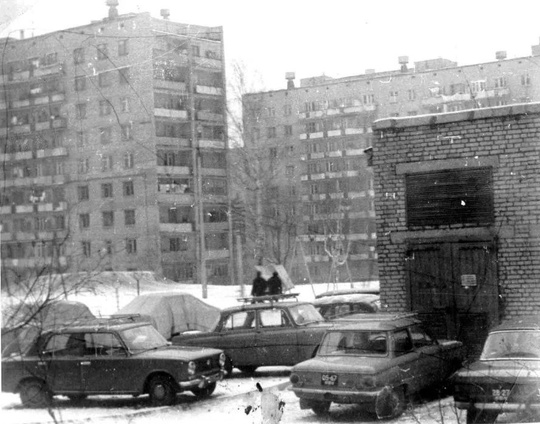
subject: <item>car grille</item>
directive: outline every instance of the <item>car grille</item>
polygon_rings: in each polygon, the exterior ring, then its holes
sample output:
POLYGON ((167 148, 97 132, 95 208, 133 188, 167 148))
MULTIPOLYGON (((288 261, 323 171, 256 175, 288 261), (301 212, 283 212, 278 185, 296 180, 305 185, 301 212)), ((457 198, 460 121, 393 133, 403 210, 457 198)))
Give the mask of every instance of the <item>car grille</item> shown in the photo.
POLYGON ((203 373, 209 371, 213 371, 220 368, 219 361, 219 356, 214 356, 209 358, 201 359, 196 361, 197 369, 196 367, 197 373, 203 373))

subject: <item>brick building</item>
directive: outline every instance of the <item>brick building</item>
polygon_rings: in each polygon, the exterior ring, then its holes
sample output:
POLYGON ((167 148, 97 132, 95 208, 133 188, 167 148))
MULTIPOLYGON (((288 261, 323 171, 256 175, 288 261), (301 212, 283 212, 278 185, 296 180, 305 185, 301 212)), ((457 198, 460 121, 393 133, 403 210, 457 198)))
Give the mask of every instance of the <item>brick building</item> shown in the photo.
POLYGON ((229 282, 229 223, 226 212, 228 200, 224 66, 222 29, 171 22, 165 9, 161 19, 152 18, 148 13, 118 15, 115 1, 109 1, 109 17, 86 25, 29 38, 1 40, 3 62, 0 74, 0 139, 2 166, 0 213, 2 244, 2 278, 21 278, 33 273, 68 271, 111 271, 150 270, 174 280, 188 282, 201 279, 205 270, 209 281, 229 282))
POLYGON ((363 74, 340 78, 325 76, 301 79, 299 86, 295 86, 294 73, 287 73, 287 89, 244 95, 244 102, 254 105, 252 116, 246 116, 247 134, 270 152, 269 157, 275 156, 276 148, 283 152, 281 160, 286 162, 285 177, 271 182, 268 199, 276 199, 275 203, 291 209, 295 206, 295 199, 299 199, 296 233, 303 246, 306 260, 314 280, 329 281, 332 265, 325 250, 324 241, 328 235, 344 235, 343 245, 348 247, 347 269, 342 264, 340 276, 341 281, 375 279, 378 275, 377 262, 373 176, 364 153, 365 148, 371 146, 373 137, 372 123, 377 119, 439 113, 528 102, 540 101, 540 68, 537 63, 540 46, 536 45, 531 50, 532 57, 507 59, 505 51, 496 52, 496 60, 486 63, 458 66, 455 62, 441 58, 416 62, 410 67, 408 57, 399 57, 400 69, 381 72, 368 70, 363 74))
POLYGON ((482 342, 487 330, 501 319, 536 313, 540 307, 540 102, 415 117, 377 120, 374 125, 373 166, 375 182, 378 248, 382 302, 393 311, 418 311, 440 336, 461 338, 474 350, 482 342))

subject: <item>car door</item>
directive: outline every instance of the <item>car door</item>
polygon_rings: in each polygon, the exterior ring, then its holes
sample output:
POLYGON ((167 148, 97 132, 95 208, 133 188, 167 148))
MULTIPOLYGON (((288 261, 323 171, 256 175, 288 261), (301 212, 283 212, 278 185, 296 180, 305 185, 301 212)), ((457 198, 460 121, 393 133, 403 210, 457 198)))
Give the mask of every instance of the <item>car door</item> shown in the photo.
POLYGON ((408 389, 411 393, 416 392, 423 386, 424 373, 420 359, 420 354, 414 350, 413 344, 409 334, 408 330, 405 328, 393 332, 392 336, 393 342, 394 361, 399 370, 400 382, 408 385, 408 389))
POLYGON ((238 366, 247 365, 258 365, 257 361, 255 339, 256 341, 256 315, 254 310, 240 311, 233 312, 224 318, 221 325, 218 330, 218 340, 215 346, 223 350, 232 360, 234 365, 238 366))
POLYGON ((297 363, 296 359, 298 354, 297 334, 290 318, 285 310, 280 308, 274 308, 270 309, 262 309, 258 311, 258 323, 255 341, 256 350, 256 354, 259 365, 293 365, 297 363))
POLYGON ((440 347, 433 338, 429 336, 423 328, 419 325, 416 325, 409 328, 414 350, 420 354, 419 361, 421 365, 422 373, 426 382, 426 385, 435 383, 447 375, 446 369, 449 367, 445 364, 440 347))
POLYGON ((136 368, 133 363, 129 360, 127 350, 116 334, 112 332, 89 332, 85 334, 86 351, 81 364, 81 369, 84 388, 86 393, 118 393, 135 391, 138 389, 134 375, 136 368))
POLYGON ((81 360, 83 359, 84 345, 84 335, 80 333, 57 333, 51 335, 44 347, 42 354, 42 360, 37 364, 46 370, 46 376, 48 387, 55 393, 77 393, 83 390, 81 371, 81 360))

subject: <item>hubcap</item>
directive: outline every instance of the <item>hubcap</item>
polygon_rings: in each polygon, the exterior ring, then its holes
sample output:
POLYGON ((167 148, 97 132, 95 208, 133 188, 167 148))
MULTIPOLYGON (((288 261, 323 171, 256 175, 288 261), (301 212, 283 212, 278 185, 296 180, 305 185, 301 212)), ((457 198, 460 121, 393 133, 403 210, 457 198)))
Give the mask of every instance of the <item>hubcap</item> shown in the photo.
POLYGON ((154 394, 156 398, 160 398, 161 399, 165 397, 165 389, 163 385, 159 384, 154 387, 154 394))

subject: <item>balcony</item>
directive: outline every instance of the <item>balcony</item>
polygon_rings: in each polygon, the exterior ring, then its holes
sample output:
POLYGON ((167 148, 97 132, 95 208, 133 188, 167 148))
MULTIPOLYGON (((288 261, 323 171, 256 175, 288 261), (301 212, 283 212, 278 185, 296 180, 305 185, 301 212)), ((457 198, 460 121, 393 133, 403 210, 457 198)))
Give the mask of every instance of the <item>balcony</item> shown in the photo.
POLYGON ((10 161, 25 160, 32 159, 32 151, 26 151, 22 152, 10 153, 0 154, 0 161, 5 161, 3 160, 10 161))
POLYGON ((208 250, 204 253, 206 253, 206 259, 218 259, 227 258, 231 255, 228 249, 221 249, 219 250, 208 250))
POLYGON ((320 173, 316 174, 311 174, 310 176, 310 180, 318 180, 325 179, 325 174, 323 173, 320 173))
POLYGON ((44 121, 46 122, 37 122, 35 125, 35 130, 37 131, 41 131, 45 130, 50 129, 51 125, 49 121, 44 121))
POLYGON ((345 151, 346 155, 347 156, 358 156, 365 155, 364 149, 348 149, 345 151))
POLYGON ((205 231, 208 232, 217 232, 224 231, 228 230, 228 223, 226 222, 216 222, 208 223, 210 222, 205 222, 204 227, 205 225, 205 231))
POLYGON ((212 58, 196 58, 195 62, 197 66, 215 69, 220 69, 223 67, 223 63, 221 60, 212 58))
POLYGON ((57 266, 55 265, 63 266, 67 266, 67 257, 61 256, 57 258, 31 258, 9 259, 3 259, 3 265, 8 266, 26 268, 30 268, 37 267, 41 268, 50 265, 57 266))
POLYGON ((154 88, 161 88, 165 89, 178 91, 185 92, 187 91, 187 86, 185 82, 181 81, 174 81, 159 79, 154 78, 154 88))
POLYGON ((347 128, 345 129, 345 133, 346 135, 350 135, 363 134, 364 133, 364 129, 362 128, 347 128))
POLYGON ((310 133, 309 139, 315 139, 322 138, 324 136, 324 132, 320 131, 322 132, 318 132, 310 133))
POLYGON ((62 128, 66 128, 67 126, 67 119, 65 118, 57 118, 52 121, 52 128, 57 129, 62 128))
POLYGON ((194 193, 176 193, 172 192, 158 191, 158 202, 163 203, 172 202, 181 205, 189 205, 193 204, 194 198, 194 193))
POLYGON ((204 176, 225 176, 228 174, 227 173, 226 169, 212 168, 201 168, 200 173, 204 176))
POLYGON ((319 111, 315 111, 303 112, 299 113, 299 118, 302 119, 316 118, 321 117, 324 115, 324 111, 322 110, 317 110, 319 111))
POLYGON ((34 69, 33 74, 34 77, 40 77, 57 73, 63 72, 63 64, 58 63, 53 65, 45 66, 40 68, 34 69))
POLYGON ((191 168, 186 166, 157 166, 157 173, 159 174, 180 175, 190 175, 190 172, 191 168))
POLYGON ((25 99, 23 100, 18 100, 12 101, 12 108, 18 108, 29 107, 30 105, 30 101, 29 99, 25 99))
POLYGON ((221 87, 214 87, 210 86, 196 85, 196 93, 200 94, 215 95, 222 95, 223 91, 221 87))
POLYGON ((154 116, 173 118, 188 120, 188 114, 186 110, 164 109, 166 108, 155 108, 154 111, 154 116))
POLYGON ((48 95, 41 96, 39 97, 35 97, 33 100, 33 104, 36 105, 42 105, 47 104, 50 102, 62 102, 66 99, 64 93, 57 93, 50 96, 48 95))
POLYGON ((28 80, 30 77, 30 72, 28 71, 20 71, 22 72, 17 72, 13 73, 11 78, 10 81, 11 82, 19 82, 28 80))
POLYGON ((199 139, 199 147, 204 148, 208 148, 225 149, 226 145, 224 141, 220 140, 201 139, 200 141, 199 139))
POLYGON ((160 232, 175 233, 189 233, 194 231, 193 224, 191 223, 161 223, 160 222, 159 227, 160 232))
POLYGON ((341 157, 343 156, 342 151, 330 151, 332 152, 328 152, 327 155, 329 157, 341 157))
POLYGON ((327 133, 328 137, 342 136, 342 131, 339 129, 335 130, 329 130, 327 133))
POLYGON ((324 158, 325 154, 324 152, 317 152, 315 153, 311 153, 310 155, 310 159, 319 159, 324 158))
POLYGON ((31 129, 30 125, 28 124, 24 125, 22 125, 14 126, 10 128, 10 131, 16 134, 19 134, 30 133, 31 129))

